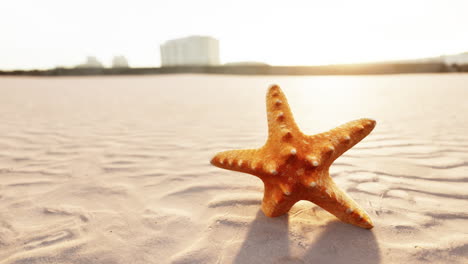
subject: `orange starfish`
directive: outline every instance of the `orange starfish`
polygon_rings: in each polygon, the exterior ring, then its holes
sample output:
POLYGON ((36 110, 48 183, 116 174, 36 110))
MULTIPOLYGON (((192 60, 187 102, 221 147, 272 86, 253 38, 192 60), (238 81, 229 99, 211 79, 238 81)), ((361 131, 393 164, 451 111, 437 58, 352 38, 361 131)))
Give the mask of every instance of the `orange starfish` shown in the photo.
POLYGON ((232 150, 219 153, 211 160, 212 165, 222 168, 247 173, 257 176, 263 181, 265 189, 262 205, 262 210, 268 217, 275 217, 287 213, 294 204, 300 200, 308 200, 323 208, 344 222, 368 229, 373 227, 371 219, 363 209, 335 184, 329 174, 329 167, 337 158, 368 135, 376 125, 376 121, 369 119, 359 119, 342 125, 327 132, 309 136, 302 133, 296 124, 284 94, 277 85, 272 85, 268 91, 266 100, 269 134, 265 145, 258 149, 232 150))

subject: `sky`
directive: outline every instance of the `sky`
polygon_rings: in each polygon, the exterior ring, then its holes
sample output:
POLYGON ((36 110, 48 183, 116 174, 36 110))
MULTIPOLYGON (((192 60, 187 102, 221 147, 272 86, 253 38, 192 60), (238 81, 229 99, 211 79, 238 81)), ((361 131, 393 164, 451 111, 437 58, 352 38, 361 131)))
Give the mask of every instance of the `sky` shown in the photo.
POLYGON ((219 39, 221 62, 257 61, 277 65, 316 65, 342 63, 349 63, 429 57, 468 51, 468 1, 444 0, 396 0, 388 1, 370 0, 366 1, 310 0, 306 1, 244 0, 231 1, 213 0, 182 1, 178 0, 159 1, 155 0, 85 0, 75 1, 53 0, 1 0, 0 11, 0 69, 42 69, 64 66, 68 67, 85 62, 86 56, 95 56, 108 67, 114 55, 124 55, 132 67, 160 67, 159 45, 167 40, 192 35, 208 35, 219 39))

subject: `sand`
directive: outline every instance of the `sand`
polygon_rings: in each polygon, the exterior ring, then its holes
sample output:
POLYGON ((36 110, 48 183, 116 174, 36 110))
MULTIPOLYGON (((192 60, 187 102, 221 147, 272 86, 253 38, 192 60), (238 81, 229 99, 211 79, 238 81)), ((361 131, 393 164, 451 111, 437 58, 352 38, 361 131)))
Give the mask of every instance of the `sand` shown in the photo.
POLYGON ((187 75, 130 77, 0 78, 0 263, 337 263, 468 263, 468 161, 468 75, 449 74, 445 75, 404 75, 340 77, 254 77, 187 75), (210 165, 209 160, 216 152, 230 149, 259 147, 265 142, 267 130, 264 98, 267 86, 277 82, 286 94, 299 127, 307 134, 322 132, 348 121, 363 117, 375 118, 378 123, 374 131, 360 143, 340 157, 331 168, 331 174, 337 184, 348 192, 370 215, 376 227, 370 231, 337 221, 335 217, 310 202, 298 202, 287 215, 268 219, 260 210, 263 187, 259 179, 250 175, 223 170, 210 165))

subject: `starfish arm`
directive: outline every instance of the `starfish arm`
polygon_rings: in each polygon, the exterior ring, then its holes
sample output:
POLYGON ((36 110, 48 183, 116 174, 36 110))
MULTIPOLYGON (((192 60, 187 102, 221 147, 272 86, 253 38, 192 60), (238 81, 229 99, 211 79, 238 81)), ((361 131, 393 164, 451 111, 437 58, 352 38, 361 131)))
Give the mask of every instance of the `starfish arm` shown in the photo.
POLYGON ((240 150, 233 150, 217 153, 212 159, 210 163, 218 167, 225 169, 247 173, 253 174, 260 177, 262 175, 258 175, 262 172, 262 158, 260 149, 244 149, 240 150))
POLYGON ((286 195, 284 193, 281 189, 272 184, 265 182, 265 186, 264 195, 261 208, 265 215, 269 217, 273 217, 280 216, 287 213, 290 209, 297 201, 290 198, 286 195))
POLYGON ((344 222, 368 229, 372 229, 373 224, 368 214, 358 204, 336 185, 332 179, 329 176, 323 179, 320 186, 316 186, 317 190, 316 192, 312 192, 306 195, 306 199, 318 205, 344 222))
POLYGON ((363 119, 355 120, 342 125, 335 128, 327 132, 322 133, 308 137, 310 142, 320 142, 320 145, 322 145, 322 151, 327 160, 323 162, 329 165, 346 151, 351 148, 359 142, 364 138, 372 131, 376 124, 376 121, 371 119, 367 119, 363 119))
POLYGON ((268 128, 269 132, 268 141, 271 142, 279 142, 283 139, 287 139, 289 137, 293 134, 300 132, 295 122, 291 111, 288 104, 287 100, 285 96, 281 90, 277 85, 272 85, 269 89, 267 93, 266 100, 267 112, 268 128))

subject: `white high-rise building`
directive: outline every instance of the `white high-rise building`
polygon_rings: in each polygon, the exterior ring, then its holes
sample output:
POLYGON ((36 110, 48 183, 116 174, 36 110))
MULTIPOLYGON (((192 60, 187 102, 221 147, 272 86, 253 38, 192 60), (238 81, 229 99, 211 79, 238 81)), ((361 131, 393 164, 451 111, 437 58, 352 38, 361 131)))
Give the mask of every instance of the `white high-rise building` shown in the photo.
POLYGON ((161 62, 161 67, 170 66, 197 65, 205 66, 203 65, 219 65, 219 42, 217 39, 207 36, 192 36, 184 38, 176 39, 167 41, 160 46, 161 62))

